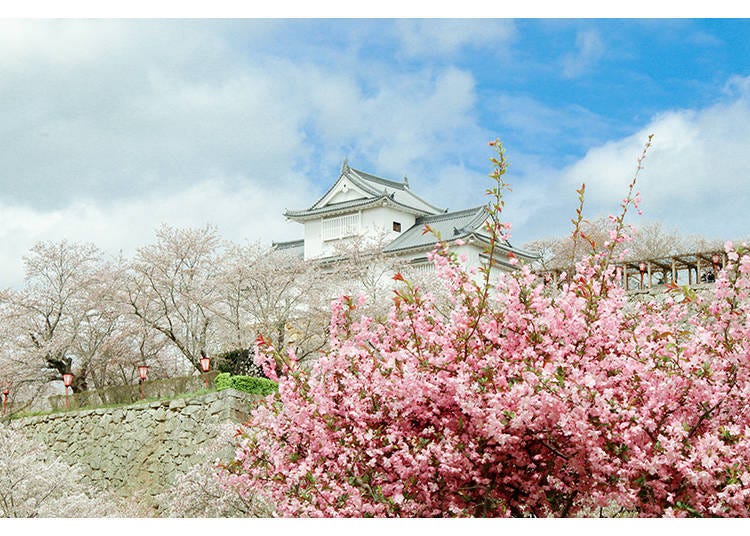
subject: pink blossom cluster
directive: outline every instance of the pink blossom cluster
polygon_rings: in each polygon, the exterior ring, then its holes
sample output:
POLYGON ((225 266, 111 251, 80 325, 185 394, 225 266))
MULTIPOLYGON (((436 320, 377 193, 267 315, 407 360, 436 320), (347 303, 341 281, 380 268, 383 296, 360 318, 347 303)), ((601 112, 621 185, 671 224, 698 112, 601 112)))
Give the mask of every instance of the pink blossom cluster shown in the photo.
MULTIPOLYGON (((478 274, 467 273, 444 243, 436 249, 432 259, 453 300, 447 308, 400 275, 389 315, 381 320, 362 315, 363 301, 344 296, 333 304, 328 348, 310 370, 300 367, 293 353, 274 348, 264 339, 258 339, 256 362, 279 383, 279 394, 266 398, 244 428, 236 459, 222 475, 224 485, 266 498, 281 516, 575 516, 596 512, 645 516, 748 516, 750 505, 750 332, 750 253, 726 243, 727 263, 712 288, 703 295, 670 283, 662 300, 629 301, 612 264, 615 246, 627 239, 624 219, 629 207, 640 203, 633 179, 604 251, 595 250, 564 277, 559 288, 549 288, 524 265, 492 282, 492 258, 510 228, 499 219, 506 166, 502 146, 496 140, 495 188, 488 190, 489 264, 478 274)), ((585 186, 581 187, 573 237, 587 238, 580 231, 585 186)))
POLYGON ((433 257, 455 298, 448 314, 437 309, 429 296, 405 281, 386 320, 358 316, 359 303, 347 296, 334 303, 329 349, 308 372, 264 342, 258 356, 270 375, 281 369, 279 395, 267 399, 249 421, 233 470, 224 475, 225 483, 266 497, 283 516, 571 516, 612 506, 640 516, 747 516, 750 505, 750 341, 750 255, 728 246, 728 263, 709 296, 700 296, 687 289, 675 289, 661 302, 630 303, 611 273, 592 257, 553 292, 526 268, 501 277, 489 294, 444 251, 433 257))

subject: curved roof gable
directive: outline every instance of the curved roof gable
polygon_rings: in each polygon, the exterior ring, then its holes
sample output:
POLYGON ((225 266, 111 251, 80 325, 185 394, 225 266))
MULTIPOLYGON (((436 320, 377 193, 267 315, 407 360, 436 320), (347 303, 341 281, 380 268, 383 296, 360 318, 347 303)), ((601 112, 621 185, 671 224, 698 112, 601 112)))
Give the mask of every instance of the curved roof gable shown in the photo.
POLYGON ((339 178, 328 190, 323 196, 308 209, 295 211, 286 210, 285 215, 290 218, 301 218, 334 211, 338 212, 363 208, 370 205, 379 200, 386 199, 398 206, 418 215, 433 215, 447 212, 446 210, 434 206, 410 191, 407 178, 402 182, 397 182, 382 178, 350 167, 345 159, 339 178))

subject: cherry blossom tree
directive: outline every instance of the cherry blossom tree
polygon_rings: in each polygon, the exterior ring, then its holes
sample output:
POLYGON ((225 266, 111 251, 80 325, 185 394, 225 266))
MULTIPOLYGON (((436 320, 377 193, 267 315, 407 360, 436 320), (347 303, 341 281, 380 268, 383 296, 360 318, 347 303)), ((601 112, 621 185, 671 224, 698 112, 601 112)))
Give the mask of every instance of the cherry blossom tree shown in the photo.
POLYGON ((140 248, 131 263, 125 293, 125 299, 130 313, 136 317, 150 330, 162 334, 196 370, 200 371, 199 359, 208 352, 213 352, 215 317, 212 311, 217 299, 216 276, 220 245, 220 240, 215 228, 209 226, 199 229, 177 229, 164 225, 158 230, 156 243, 140 248))
MULTIPOLYGON (((605 217, 591 221, 583 219, 580 223, 580 233, 575 241, 572 235, 563 237, 539 239, 525 244, 524 248, 538 253, 540 257, 535 263, 535 267, 542 270, 559 269, 566 269, 589 256, 593 250, 600 251, 605 248, 604 244, 609 240, 610 220, 605 217)), ((638 226, 633 226, 629 232, 630 239, 627 244, 620 244, 617 249, 617 253, 624 253, 627 260, 643 260, 695 252, 715 251, 723 248, 723 242, 696 236, 686 237, 681 235, 677 229, 668 230, 659 222, 652 222, 638 226)))
POLYGON ((338 270, 330 272, 315 262, 307 262, 282 250, 266 248, 258 244, 241 245, 231 245, 226 248, 216 280, 218 298, 215 303, 213 311, 218 319, 217 336, 224 351, 246 351, 252 357, 251 349, 258 334, 263 333, 272 338, 277 347, 291 346, 302 360, 318 350, 326 343, 325 331, 328 323, 330 303, 336 294, 335 289, 342 279, 338 270))
POLYGON ((79 309, 75 315, 75 322, 72 326, 73 335, 69 351, 74 358, 77 383, 81 390, 88 388, 101 389, 110 384, 110 378, 106 372, 108 365, 112 359, 113 344, 119 331, 127 321, 125 308, 120 299, 120 290, 124 269, 121 262, 115 263, 102 261, 88 280, 77 305, 79 309))
POLYGON ((350 237, 334 244, 334 256, 338 259, 333 268, 338 294, 363 295, 367 297, 367 306, 371 315, 385 314, 389 306, 393 288, 392 276, 399 270, 399 259, 385 254, 384 249, 391 239, 386 232, 350 237))
MULTIPOLYGON (((35 371, 47 381, 60 379, 63 373, 71 372, 76 355, 74 346, 77 338, 77 331, 90 311, 92 292, 99 287, 101 264, 101 253, 94 245, 62 241, 57 243, 49 242, 38 242, 24 258, 25 270, 25 286, 20 290, 5 290, 0 297, 4 305, 3 312, 4 320, 11 326, 15 335, 9 339, 13 346, 14 359, 23 361, 28 368, 35 371)), ((85 390, 87 386, 87 376, 84 363, 78 362, 73 391, 85 390)))

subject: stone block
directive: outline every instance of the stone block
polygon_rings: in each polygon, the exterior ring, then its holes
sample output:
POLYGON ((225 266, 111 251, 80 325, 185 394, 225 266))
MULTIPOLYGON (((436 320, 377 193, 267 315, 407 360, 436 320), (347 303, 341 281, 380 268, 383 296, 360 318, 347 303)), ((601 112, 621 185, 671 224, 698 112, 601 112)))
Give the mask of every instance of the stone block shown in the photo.
POLYGON ((185 408, 187 404, 185 399, 175 399, 170 402, 169 407, 170 410, 176 410, 180 409, 185 408))
POLYGON ((226 402, 220 400, 216 400, 212 402, 207 411, 207 415, 219 415, 225 412, 227 408, 226 402))
POLYGON ((181 415, 190 417, 194 418, 203 411, 202 406, 196 405, 187 405, 180 413, 181 415))

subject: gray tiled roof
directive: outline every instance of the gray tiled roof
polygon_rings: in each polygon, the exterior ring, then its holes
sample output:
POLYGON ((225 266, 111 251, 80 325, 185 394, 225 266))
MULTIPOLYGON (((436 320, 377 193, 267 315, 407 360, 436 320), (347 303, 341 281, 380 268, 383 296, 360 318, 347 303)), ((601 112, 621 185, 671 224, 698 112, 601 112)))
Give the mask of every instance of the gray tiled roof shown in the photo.
POLYGON ((405 181, 400 183, 381 178, 365 172, 351 168, 347 166, 344 170, 344 175, 350 180, 365 190, 370 189, 374 194, 381 193, 389 194, 397 203, 411 207, 427 214, 436 214, 446 212, 446 209, 439 208, 427 202, 412 192, 409 188, 408 182, 405 181))
POLYGON ((382 178, 350 167, 345 163, 339 178, 317 202, 307 209, 301 210, 285 210, 285 216, 292 219, 298 219, 365 207, 383 201, 391 202, 398 207, 418 215, 437 214, 446 212, 446 210, 433 206, 409 190, 408 181, 397 182, 382 178), (350 181, 367 194, 367 198, 357 199, 341 203, 322 205, 323 201, 344 177, 350 181))
POLYGON ((283 242, 272 242, 272 249, 279 251, 283 251, 290 254, 303 258, 304 256, 304 239, 300 239, 296 240, 283 242))
POLYGON ((459 211, 417 218, 415 224, 403 233, 386 247, 384 251, 393 252, 400 250, 433 246, 438 241, 433 233, 423 231, 428 224, 432 230, 438 233, 443 240, 449 240, 463 238, 471 234, 479 233, 487 215, 485 210, 482 206, 459 211))
POLYGON ((376 206, 383 203, 400 208, 401 210, 419 215, 423 215, 424 211, 416 208, 412 205, 407 205, 396 200, 395 196, 392 192, 391 194, 381 194, 376 197, 356 199, 344 202, 332 203, 321 206, 299 211, 285 211, 284 215, 288 218, 293 219, 302 219, 312 217, 328 215, 376 206))
POLYGON ((408 182, 398 182, 376 176, 366 172, 349 167, 345 170, 345 174, 353 174, 357 177, 362 179, 367 182, 376 184, 390 188, 400 190, 408 189, 408 182))
MULTIPOLYGON (((384 248, 384 252, 393 253, 411 249, 428 249, 433 247, 439 239, 434 235, 438 234, 442 240, 449 241, 461 239, 465 240, 471 237, 489 243, 490 239, 483 228, 488 216, 485 206, 480 206, 464 210, 417 218, 416 223, 384 248), (425 226, 429 226, 433 232, 425 232, 425 226)), ((512 252, 520 257, 535 258, 533 254, 515 248, 507 241, 500 244, 500 248, 512 252)))

